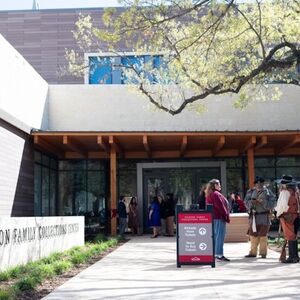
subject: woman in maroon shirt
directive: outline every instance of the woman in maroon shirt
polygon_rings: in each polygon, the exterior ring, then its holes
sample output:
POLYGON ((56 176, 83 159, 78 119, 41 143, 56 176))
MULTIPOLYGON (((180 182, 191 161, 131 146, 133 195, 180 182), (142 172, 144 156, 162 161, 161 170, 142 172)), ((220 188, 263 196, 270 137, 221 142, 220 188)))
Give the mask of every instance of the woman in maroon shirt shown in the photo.
POLYGON ((213 206, 214 220, 214 230, 215 252, 215 256, 217 260, 224 261, 231 261, 225 257, 223 249, 226 231, 226 223, 230 223, 229 216, 229 211, 228 202, 226 198, 220 193, 221 189, 221 185, 219 179, 211 179, 207 185, 206 192, 205 190, 206 196, 206 204, 209 204, 213 206))

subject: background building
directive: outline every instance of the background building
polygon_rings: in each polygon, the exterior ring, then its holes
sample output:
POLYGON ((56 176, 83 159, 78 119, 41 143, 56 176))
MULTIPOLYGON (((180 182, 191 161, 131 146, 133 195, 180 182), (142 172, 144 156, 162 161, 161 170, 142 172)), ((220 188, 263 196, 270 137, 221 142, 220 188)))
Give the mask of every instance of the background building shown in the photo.
MULTIPOLYGON (((65 48, 76 48, 71 32, 80 12, 89 13, 101 23, 102 9, 69 10, 53 10, 0 12, 0 32, 8 41, 1 37, 0 42, 2 67, 0 71, 1 84, 0 97, 1 128, 0 177, 1 215, 85 215, 87 229, 109 228, 110 233, 116 233, 116 204, 119 195, 138 196, 141 218, 145 230, 148 205, 154 194, 172 192, 179 203, 187 207, 196 200, 199 190, 210 178, 221 178, 224 193, 239 192, 243 195, 256 175, 264 176, 271 188, 275 189, 272 180, 284 174, 290 174, 300 179, 300 124, 296 113, 300 108, 298 86, 278 85, 283 93, 281 101, 270 101, 255 103, 242 112, 232 107, 233 100, 229 95, 207 98, 208 112, 200 114, 187 110, 175 116, 153 109, 145 98, 128 90, 119 74, 110 73, 108 64, 88 74, 88 78, 59 77, 59 68, 65 65, 65 48), (110 74, 111 81, 102 81, 103 74, 110 74)), ((82 53, 83 57, 96 57, 92 52, 82 53)))

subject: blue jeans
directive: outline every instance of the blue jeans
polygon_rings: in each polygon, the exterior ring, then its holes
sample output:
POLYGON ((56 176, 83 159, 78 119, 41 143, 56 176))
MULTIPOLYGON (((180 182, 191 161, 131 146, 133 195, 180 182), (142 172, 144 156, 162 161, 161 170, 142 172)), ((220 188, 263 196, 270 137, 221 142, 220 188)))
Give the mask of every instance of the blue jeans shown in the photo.
POLYGON ((122 236, 124 235, 125 230, 127 223, 127 218, 119 218, 119 235, 122 236))
POLYGON ((226 222, 220 219, 215 219, 214 222, 214 232, 215 250, 215 256, 220 257, 224 255, 224 253, 223 249, 226 231, 226 222))

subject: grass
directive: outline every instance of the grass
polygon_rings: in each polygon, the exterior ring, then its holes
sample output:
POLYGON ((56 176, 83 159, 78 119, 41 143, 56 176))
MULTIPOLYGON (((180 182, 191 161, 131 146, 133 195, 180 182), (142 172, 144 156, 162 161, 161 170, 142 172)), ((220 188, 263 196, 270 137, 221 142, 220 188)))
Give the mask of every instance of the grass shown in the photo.
POLYGON ((119 240, 114 238, 110 239, 102 235, 98 235, 93 242, 87 243, 81 247, 76 246, 67 251, 54 253, 38 261, 32 262, 25 265, 17 266, 5 271, 0 272, 0 281, 5 281, 12 280, 15 282, 6 290, 0 290, 0 300, 12 300, 17 298, 22 292, 35 289, 37 285, 41 284, 44 280, 64 273, 74 266, 76 266, 86 262, 92 257, 100 254, 106 251, 110 248, 118 244, 119 240))

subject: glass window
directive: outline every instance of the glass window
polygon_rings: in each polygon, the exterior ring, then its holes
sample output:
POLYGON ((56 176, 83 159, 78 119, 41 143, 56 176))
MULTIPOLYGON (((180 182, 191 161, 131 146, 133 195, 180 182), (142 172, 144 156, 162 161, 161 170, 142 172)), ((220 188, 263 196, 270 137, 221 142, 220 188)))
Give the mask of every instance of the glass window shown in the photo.
POLYGON ((135 170, 125 169, 119 169, 118 175, 119 189, 119 195, 130 196, 136 196, 137 194, 137 173, 135 168, 135 170))
POLYGON ((42 167, 42 216, 49 216, 50 212, 49 207, 49 169, 45 167, 42 167))
POLYGON ((36 163, 41 163, 42 159, 41 156, 42 156, 40 152, 36 151, 34 153, 34 159, 36 163))
POLYGON ((104 168, 103 164, 100 164, 102 163, 98 160, 88 160, 87 162, 87 166, 88 170, 103 170, 104 168))
POLYGON ((243 177, 242 169, 228 169, 226 170, 227 182, 227 193, 228 195, 233 192, 236 192, 239 193, 243 198, 244 194, 243 177))
POLYGON ((300 180, 300 168, 298 167, 278 167, 277 170, 277 177, 279 178, 283 175, 292 175, 296 180, 300 180))
MULTIPOLYGON (((162 61, 162 55, 156 55, 152 56, 150 55, 130 55, 125 57, 111 56, 112 57, 90 56, 89 59, 89 84, 122 84, 137 83, 133 80, 135 79, 129 80, 126 75, 122 66, 127 67, 133 66, 139 70, 141 70, 144 64, 149 63, 154 68, 160 68, 162 61)), ((149 79, 153 81, 153 83, 157 81, 154 77, 149 74, 149 79)))
POLYGON ((228 168, 241 168, 243 164, 243 159, 239 158, 224 158, 226 159, 221 159, 221 160, 226 162, 227 169, 228 168))
POLYGON ((254 163, 255 167, 271 167, 275 166, 275 158, 273 157, 259 158, 255 157, 254 163))
POLYGON ((90 57, 89 60, 89 67, 90 71, 89 78, 89 84, 112 84, 112 63, 109 57, 90 57))
POLYGON ((42 193, 41 186, 42 188, 41 177, 41 172, 42 168, 40 165, 36 164, 35 163, 34 172, 34 215, 37 216, 41 216, 41 207, 42 193))
POLYGON ((57 162, 55 159, 41 153, 35 150, 35 166, 34 181, 35 189, 34 208, 35 216, 43 216, 56 215, 56 189, 57 167, 57 162))
POLYGON ((173 169, 169 171, 168 178, 168 185, 169 191, 165 192, 170 192, 174 195, 174 199, 177 203, 182 205, 187 209, 189 208, 193 201, 194 196, 193 193, 193 170, 189 169, 173 169))
POLYGON ((49 203, 50 207, 49 208, 49 212, 51 216, 56 215, 56 171, 54 170, 50 170, 50 184, 49 199, 49 203))
POLYGON ((300 158, 299 156, 297 157, 279 157, 278 156, 276 165, 279 166, 300 166, 300 158))
POLYGON ((46 156, 47 155, 42 155, 42 164, 45 166, 49 167, 50 165, 50 157, 46 156))

